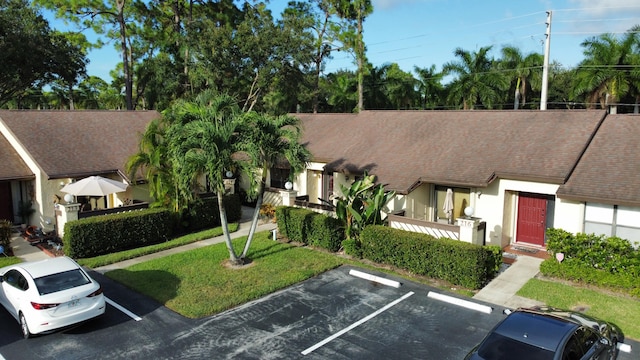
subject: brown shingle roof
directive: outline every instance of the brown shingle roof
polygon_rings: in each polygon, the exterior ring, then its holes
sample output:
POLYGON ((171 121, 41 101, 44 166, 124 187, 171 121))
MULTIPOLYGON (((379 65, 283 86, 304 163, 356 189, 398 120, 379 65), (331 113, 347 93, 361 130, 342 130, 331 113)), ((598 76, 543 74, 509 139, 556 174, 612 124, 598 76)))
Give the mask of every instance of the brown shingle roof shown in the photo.
POLYGON ((327 167, 332 170, 356 173, 366 170, 377 176, 379 182, 387 184, 387 189, 405 193, 420 182, 477 187, 487 186, 496 176, 505 178, 531 180, 560 184, 564 183, 605 115, 604 111, 365 111, 358 114, 295 114, 303 123, 303 141, 314 156, 315 161, 328 163, 327 167))
POLYGON ((0 181, 4 180, 25 179, 34 177, 34 175, 4 136, 0 133, 0 162, 3 164, 0 167, 0 181))
POLYGON ((137 152, 140 136, 150 121, 161 115, 155 111, 55 111, 1 110, 0 119, 31 155, 49 178, 73 177, 120 171, 124 175, 124 165, 128 157, 137 152))
POLYGON ((601 203, 636 206, 640 206, 640 148, 638 144, 640 137, 640 115, 608 115, 600 129, 569 179, 558 191, 557 195, 561 198, 565 198, 580 201, 591 201, 601 203))

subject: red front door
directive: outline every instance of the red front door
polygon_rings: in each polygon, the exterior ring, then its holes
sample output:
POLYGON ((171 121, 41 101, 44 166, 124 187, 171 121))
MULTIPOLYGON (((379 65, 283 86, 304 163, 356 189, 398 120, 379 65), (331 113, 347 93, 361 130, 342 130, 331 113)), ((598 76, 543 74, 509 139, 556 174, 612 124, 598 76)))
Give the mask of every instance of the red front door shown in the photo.
POLYGON ((518 200, 518 216, 516 236, 516 242, 521 242, 535 245, 544 246, 545 233, 546 227, 547 205, 547 198, 540 195, 520 193, 518 200))

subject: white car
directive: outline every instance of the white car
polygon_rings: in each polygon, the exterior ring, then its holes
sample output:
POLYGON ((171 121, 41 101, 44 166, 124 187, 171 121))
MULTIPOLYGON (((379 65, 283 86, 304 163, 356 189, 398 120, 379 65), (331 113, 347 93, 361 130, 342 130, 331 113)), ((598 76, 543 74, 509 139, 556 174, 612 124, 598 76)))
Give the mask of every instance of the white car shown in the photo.
POLYGON ((91 319, 104 314, 106 307, 102 287, 94 280, 73 260, 67 257, 56 257, 40 261, 18 263, 0 269, 0 302, 19 323, 25 340, 34 334, 48 332, 91 319))

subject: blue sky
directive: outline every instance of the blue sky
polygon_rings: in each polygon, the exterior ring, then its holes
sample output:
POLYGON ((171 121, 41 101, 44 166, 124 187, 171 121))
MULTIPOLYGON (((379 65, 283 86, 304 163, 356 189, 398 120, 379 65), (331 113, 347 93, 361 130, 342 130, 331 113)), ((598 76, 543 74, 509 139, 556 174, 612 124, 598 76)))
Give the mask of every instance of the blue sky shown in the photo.
MULTIPOLYGON (((516 46, 525 54, 532 52, 544 53, 546 11, 552 11, 550 60, 555 60, 567 67, 574 67, 583 57, 581 43, 586 39, 606 32, 622 34, 636 24, 640 24, 640 2, 636 0, 522 0, 515 1, 495 0, 373 0, 374 12, 364 22, 364 36, 369 61, 376 66, 396 62, 405 71, 412 71, 414 66, 429 67, 434 63, 439 71, 446 62, 455 60, 453 52, 457 46, 473 52, 484 46, 493 46, 492 55, 498 57, 503 46, 516 46)), ((119 61, 118 54, 110 43, 100 50, 95 50, 90 53, 89 73, 110 81, 109 73, 119 61)), ((351 56, 338 52, 326 67, 326 72, 333 72, 340 69, 356 69, 351 56)), ((270 7, 277 16, 286 4, 286 0, 272 0, 270 7)))

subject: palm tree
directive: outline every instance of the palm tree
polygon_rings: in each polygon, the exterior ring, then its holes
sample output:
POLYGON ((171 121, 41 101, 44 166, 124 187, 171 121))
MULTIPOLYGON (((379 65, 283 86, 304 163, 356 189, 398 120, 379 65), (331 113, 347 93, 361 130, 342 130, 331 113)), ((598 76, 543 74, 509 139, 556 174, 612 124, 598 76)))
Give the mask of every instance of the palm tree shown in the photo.
POLYGON ((503 47, 502 52, 503 56, 501 64, 505 69, 510 78, 515 79, 514 109, 518 109, 522 106, 526 106, 527 93, 527 89, 536 90, 540 89, 542 81, 542 67, 544 58, 542 54, 533 53, 523 56, 519 49, 514 47, 503 47))
POLYGON ((418 95, 416 91, 416 80, 411 74, 401 70, 397 63, 391 63, 387 69, 385 79, 385 87, 388 99, 397 110, 402 109, 410 109, 416 102, 418 95))
POLYGON ((494 61, 487 56, 492 47, 482 47, 476 52, 472 53, 468 51, 458 48, 454 51, 454 55, 459 58, 459 61, 449 62, 443 66, 443 73, 446 75, 455 75, 456 79, 451 83, 448 89, 449 90, 448 101, 455 104, 462 104, 463 109, 473 109, 478 105, 482 105, 486 108, 492 108, 495 103, 501 98, 501 92, 508 88, 508 81, 504 74, 495 71, 494 65, 494 61))
POLYGON ((576 70, 573 96, 586 95, 588 103, 587 108, 594 108, 597 101, 604 108, 609 104, 614 104, 611 109, 612 113, 616 112, 615 104, 631 90, 634 83, 638 81, 637 70, 631 71, 637 55, 633 53, 637 48, 639 42, 637 32, 638 26, 631 30, 621 39, 611 34, 604 34, 584 41, 581 45, 585 48, 584 52, 585 58, 576 70))
POLYGON ((330 74, 327 92, 329 95, 327 102, 334 107, 333 112, 352 112, 357 105, 356 92, 355 94, 356 83, 353 72, 342 71, 334 74, 330 74))
POLYGON ((241 135, 241 141, 238 148, 251 158, 249 166, 245 166, 246 174, 253 180, 253 174, 260 173, 260 179, 257 185, 257 201, 248 238, 240 258, 245 260, 258 224, 259 215, 265 191, 267 174, 276 164, 285 160, 290 164, 290 177, 303 171, 311 156, 309 152, 300 142, 300 123, 298 118, 286 115, 274 117, 254 112, 248 112, 242 118, 242 123, 238 130, 241 135))
POLYGON ((417 66, 414 67, 414 71, 418 76, 419 80, 419 91, 421 98, 421 105, 422 109, 432 108, 433 110, 438 103, 443 90, 443 86, 441 82, 444 74, 436 71, 436 65, 432 64, 429 68, 420 68, 417 66))
POLYGON ((232 155, 236 152, 239 136, 237 132, 239 115, 239 109, 236 100, 226 95, 214 96, 212 92, 203 92, 193 102, 181 101, 175 104, 166 114, 170 119, 171 125, 166 133, 168 154, 172 168, 172 174, 176 187, 177 193, 187 204, 195 200, 199 181, 202 175, 207 177, 217 196, 218 205, 225 243, 230 255, 230 261, 234 264, 241 264, 242 260, 236 253, 233 247, 229 233, 226 213, 223 203, 223 197, 225 193, 224 174, 229 170, 235 167, 236 163, 232 155))
POLYGON ((364 79, 364 84, 365 106, 368 109, 384 109, 388 107, 389 100, 385 91, 385 83, 386 73, 389 68, 390 64, 384 64, 379 67, 375 67, 369 64, 369 68, 367 75, 364 79))
POLYGON ((150 193, 154 200, 152 206, 168 207, 177 212, 179 211, 179 205, 171 169, 171 165, 168 156, 168 152, 165 132, 169 125, 167 117, 161 117, 150 122, 142 136, 139 146, 139 151, 129 158, 125 166, 131 180, 135 181, 140 171, 143 171, 142 176, 148 181, 150 193))

